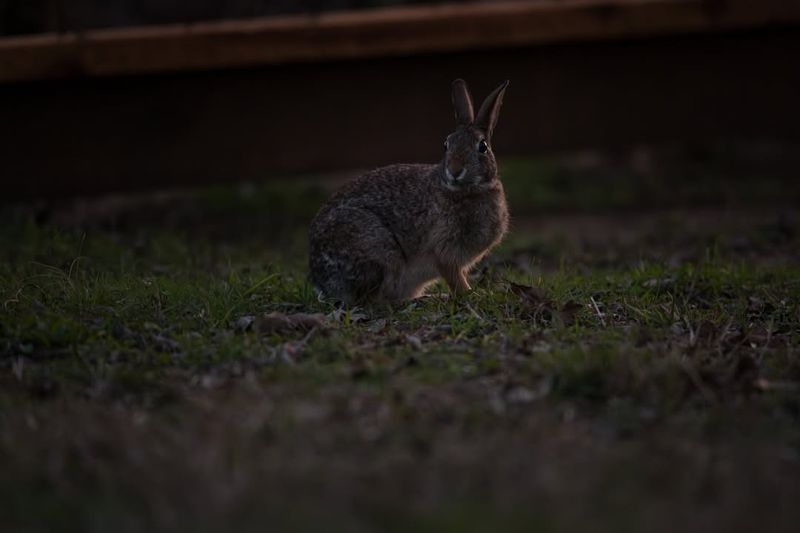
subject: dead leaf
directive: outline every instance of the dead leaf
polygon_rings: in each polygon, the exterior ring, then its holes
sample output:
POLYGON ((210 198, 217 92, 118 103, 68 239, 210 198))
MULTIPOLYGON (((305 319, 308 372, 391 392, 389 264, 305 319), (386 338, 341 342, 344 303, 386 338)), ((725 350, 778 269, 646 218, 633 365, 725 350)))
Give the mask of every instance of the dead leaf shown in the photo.
POLYGON ((540 288, 508 282, 511 292, 520 297, 523 303, 533 315, 542 315, 552 317, 560 321, 563 325, 567 327, 574 324, 576 316, 584 307, 580 304, 571 300, 567 302, 559 308, 555 302, 548 298, 545 291, 540 288))
POLYGON ((552 387, 552 379, 548 378, 544 378, 539 383, 535 390, 522 386, 516 386, 509 389, 506 393, 506 402, 520 404, 529 403, 544 398, 550 394, 552 387))
POLYGON ((368 332, 377 334, 381 332, 386 329, 387 323, 386 319, 381 318, 381 319, 374 320, 368 324, 365 328, 368 332))
POLYGON ((369 317, 367 314, 359 312, 351 312, 350 317, 350 323, 354 324, 360 322, 365 321, 369 319, 369 317))
POLYGON ((234 327, 237 331, 246 331, 250 329, 255 320, 255 316, 248 315, 247 316, 243 316, 236 320, 234 327))
POLYGON ((667 277, 665 278, 654 278, 647 280, 642 283, 642 286, 646 288, 664 288, 672 286, 676 280, 672 277, 667 277))
POLYGON ((323 328, 329 326, 325 319, 324 315, 319 313, 313 314, 302 313, 288 314, 277 312, 271 312, 257 318, 254 323, 256 330, 263 333, 270 333, 293 330, 309 330, 315 328, 323 328))
POLYGON ((179 343, 172 339, 164 335, 160 334, 155 334, 152 338, 154 344, 157 350, 164 352, 171 353, 175 353, 179 351, 180 347, 179 343))
POLYGON ((569 326, 574 325, 577 314, 583 309, 583 305, 579 304, 579 303, 572 300, 568 300, 562 307, 559 312, 559 316, 564 326, 569 326))
POLYGON ((535 287, 523 285, 511 282, 508 282, 510 290, 524 301, 529 304, 533 305, 548 304, 549 302, 543 289, 535 287))
POLYGON ((354 309, 352 310, 348 310, 339 308, 334 310, 326 316, 327 318, 338 323, 348 322, 352 324, 368 320, 369 318, 367 314, 358 311, 354 309))
POLYGON ((294 366, 299 358, 305 346, 305 342, 301 341, 302 342, 287 342, 282 344, 277 350, 277 354, 281 361, 291 366, 294 366))
POLYGON ((423 346, 421 341, 419 337, 414 335, 406 335, 406 340, 414 349, 418 350, 422 350, 423 346))

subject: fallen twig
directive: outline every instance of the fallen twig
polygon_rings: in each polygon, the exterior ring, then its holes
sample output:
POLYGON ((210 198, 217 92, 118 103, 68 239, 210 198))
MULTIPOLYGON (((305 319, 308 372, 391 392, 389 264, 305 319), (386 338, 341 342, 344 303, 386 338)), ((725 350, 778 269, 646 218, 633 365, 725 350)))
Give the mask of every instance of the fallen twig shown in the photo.
POLYGON ((606 323, 597 303, 593 297, 594 296, 590 296, 590 300, 603 327, 606 327, 606 323))

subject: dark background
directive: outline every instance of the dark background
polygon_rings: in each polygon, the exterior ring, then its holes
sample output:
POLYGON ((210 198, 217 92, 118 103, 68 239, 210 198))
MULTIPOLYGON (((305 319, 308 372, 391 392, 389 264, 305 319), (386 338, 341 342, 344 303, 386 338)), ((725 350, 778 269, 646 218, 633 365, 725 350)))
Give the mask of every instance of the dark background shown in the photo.
MULTIPOLYGON (((0 35, 8 35, 80 30, 135 25, 166 24, 266 16, 278 14, 356 9, 396 5, 445 3, 441 0, 193 0, 117 0, 113 1, 95 0, 0 0, 0 35)), ((468 3, 463 0, 448 3, 468 3)))
MULTIPOLYGON (((279 13, 314 12, 424 2, 359 0, 308 1, 222 0, 191 2, 140 0, 108 2, 84 0, 0 0, 0 32, 5 35, 57 31, 68 32, 43 47, 34 39, 21 39, 0 58, 23 74, 0 81, 0 156, 5 200, 65 196, 263 180, 301 174, 346 173, 397 162, 432 162, 440 158, 441 140, 453 127, 449 98, 450 81, 465 77, 478 101, 505 78, 512 81, 494 144, 503 161, 585 150, 641 155, 643 147, 678 147, 686 154, 716 153, 719 145, 739 147, 722 150, 735 160, 743 153, 753 181, 781 173, 781 183, 793 184, 800 131, 800 70, 795 67, 800 51, 797 12, 770 1, 760 10, 740 1, 598 3, 577 16, 565 9, 563 18, 547 19, 564 25, 564 37, 500 46, 481 30, 482 17, 473 22, 474 39, 463 49, 435 49, 371 55, 369 46, 384 26, 352 40, 361 47, 360 56, 264 62, 195 64, 189 48, 185 64, 156 71, 136 68, 136 60, 160 53, 158 41, 134 38, 129 48, 117 49, 114 39, 84 45, 77 36, 82 29, 254 17, 279 13), (642 29, 615 36, 607 28, 622 27, 644 5, 654 20, 635 18, 642 29), (647 33, 665 15, 679 29, 647 33), (590 25, 583 39, 571 37, 570 23, 590 25), (35 77, 25 77, 25 66, 34 66, 35 77), (54 51, 50 56, 35 55, 48 46, 54 51), (107 59, 92 63, 92 52, 107 59), (41 69, 42 56, 54 64, 41 69), (118 51, 104 56, 103 46, 118 51)), ((243 50, 268 49, 281 41, 250 41, 247 29, 217 37, 198 54, 202 57, 239 41, 243 50)), ((406 27, 401 36, 414 43, 418 26, 406 27)), ((553 12, 571 3, 552 3, 553 12)), ((306 33, 293 44, 303 46, 306 33)), ((536 28, 541 19, 526 19, 536 28)))

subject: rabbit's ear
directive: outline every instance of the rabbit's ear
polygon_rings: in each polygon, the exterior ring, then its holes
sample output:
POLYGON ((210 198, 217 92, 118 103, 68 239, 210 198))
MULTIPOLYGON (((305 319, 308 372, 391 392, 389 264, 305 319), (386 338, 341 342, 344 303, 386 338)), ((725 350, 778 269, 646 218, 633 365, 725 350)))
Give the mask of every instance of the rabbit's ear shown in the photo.
POLYGON ((487 97, 482 104, 475 120, 475 126, 485 131, 488 138, 491 138, 495 126, 497 122, 504 94, 504 93, 510 81, 506 80, 487 97))
POLYGON ((456 79, 452 84, 452 102, 454 107, 457 124, 466 125, 472 124, 474 117, 474 112, 471 97, 465 82, 461 79, 456 79))

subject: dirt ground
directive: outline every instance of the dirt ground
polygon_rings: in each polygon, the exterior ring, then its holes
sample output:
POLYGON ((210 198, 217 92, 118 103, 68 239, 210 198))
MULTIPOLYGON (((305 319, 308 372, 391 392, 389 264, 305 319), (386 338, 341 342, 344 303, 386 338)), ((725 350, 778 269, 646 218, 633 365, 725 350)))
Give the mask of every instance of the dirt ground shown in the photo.
POLYGON ((561 210, 530 202, 528 185, 509 185, 514 225, 507 241, 473 273, 474 294, 454 300, 438 285, 425 298, 397 308, 376 306, 342 310, 316 298, 305 279, 305 227, 329 189, 310 180, 271 185, 59 203, 39 202, 2 208, 0 277, 0 526, 5 531, 489 531, 794 531, 800 518, 800 237, 796 206, 759 191, 757 202, 666 202, 650 206, 631 194, 626 207, 599 197, 591 210, 584 198, 561 210))

